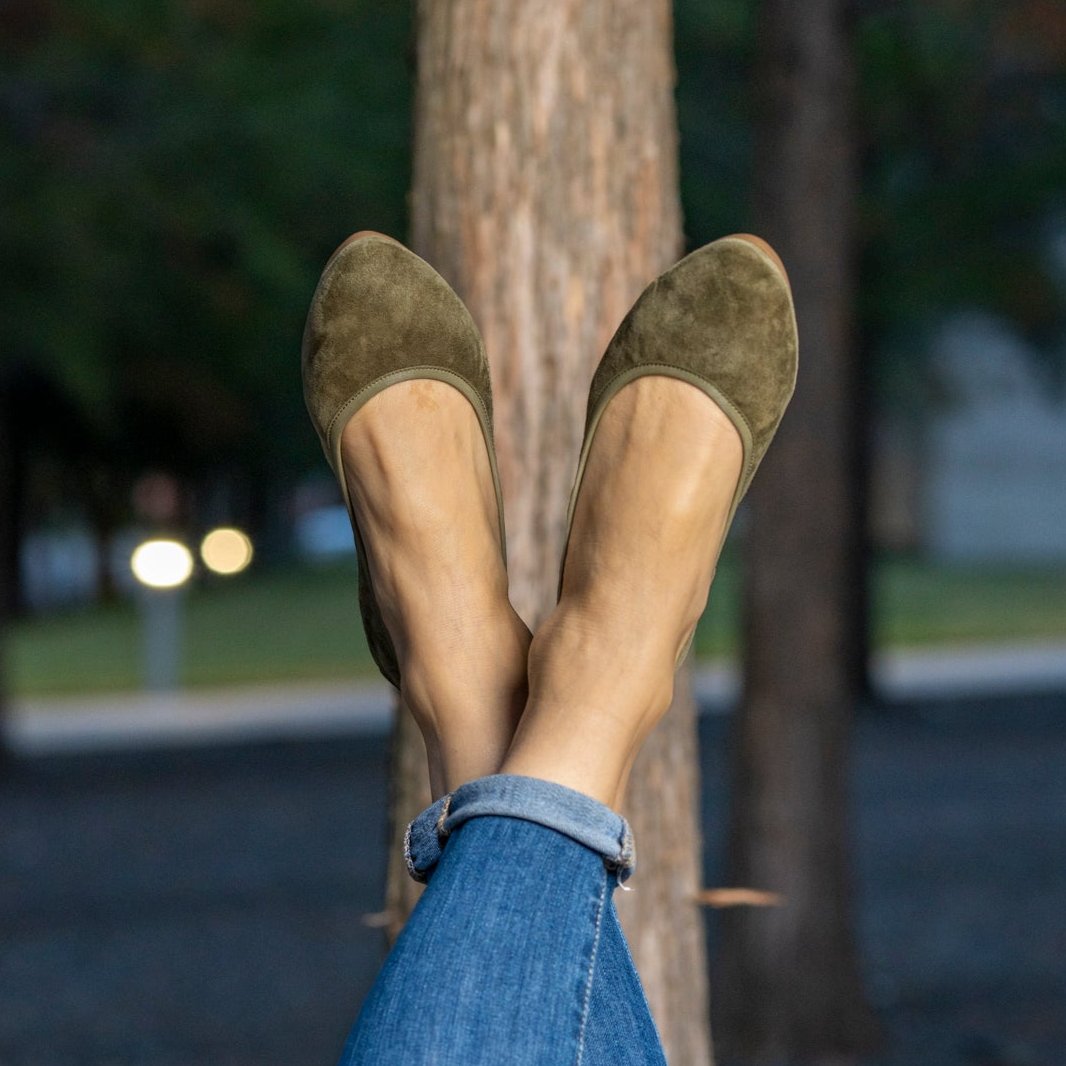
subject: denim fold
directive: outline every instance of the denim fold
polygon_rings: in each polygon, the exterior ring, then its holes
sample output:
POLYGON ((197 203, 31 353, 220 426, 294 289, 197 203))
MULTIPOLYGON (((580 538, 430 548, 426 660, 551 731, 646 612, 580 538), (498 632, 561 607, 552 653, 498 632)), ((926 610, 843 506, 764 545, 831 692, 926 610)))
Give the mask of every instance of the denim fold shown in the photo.
POLYGON ((600 856, 606 866, 622 883, 631 876, 636 865, 633 835, 627 820, 605 805, 589 796, 554 782, 520 775, 495 774, 468 782, 430 805, 407 826, 404 842, 404 856, 409 873, 414 880, 425 883, 440 860, 448 836, 472 818, 492 816, 521 819, 552 829, 572 839, 600 856))

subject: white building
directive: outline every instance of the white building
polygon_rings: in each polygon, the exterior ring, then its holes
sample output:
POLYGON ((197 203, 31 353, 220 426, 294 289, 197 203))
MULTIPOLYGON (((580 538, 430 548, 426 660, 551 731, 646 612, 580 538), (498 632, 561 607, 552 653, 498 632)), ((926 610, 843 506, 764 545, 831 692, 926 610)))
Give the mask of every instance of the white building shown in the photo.
POLYGON ((955 317, 944 327, 935 362, 948 396, 947 404, 930 418, 921 449, 919 539, 931 556, 946 561, 1066 562, 1066 395, 1041 378, 1036 360, 1015 333, 991 315, 974 313, 955 317))

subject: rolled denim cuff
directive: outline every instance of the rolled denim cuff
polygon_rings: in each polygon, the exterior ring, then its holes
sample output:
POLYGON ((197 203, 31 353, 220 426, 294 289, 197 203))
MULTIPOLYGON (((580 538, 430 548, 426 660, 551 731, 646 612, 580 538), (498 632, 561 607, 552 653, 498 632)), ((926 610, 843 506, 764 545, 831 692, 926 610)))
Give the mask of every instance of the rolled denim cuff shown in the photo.
POLYGON ((427 880, 427 874, 439 860, 446 835, 444 828, 444 822, 451 800, 451 793, 436 801, 418 815, 406 828, 403 845, 405 863, 412 878, 423 883, 427 880))
POLYGON ((409 873, 416 881, 425 882, 440 858, 448 836, 469 819, 482 816, 512 817, 533 822, 558 831, 600 855, 608 869, 615 871, 620 882, 624 882, 635 870, 635 850, 632 832, 627 821, 620 815, 595 799, 559 784, 532 777, 499 774, 483 777, 467 783, 435 802, 409 824, 405 833, 404 854, 409 873))

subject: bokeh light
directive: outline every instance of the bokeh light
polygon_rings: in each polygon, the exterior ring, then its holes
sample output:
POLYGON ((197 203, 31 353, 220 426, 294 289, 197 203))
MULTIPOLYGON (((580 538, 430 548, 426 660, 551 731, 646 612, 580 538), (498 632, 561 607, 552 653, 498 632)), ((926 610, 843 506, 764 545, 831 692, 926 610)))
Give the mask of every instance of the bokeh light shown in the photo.
POLYGON ((230 527, 220 527, 209 532, 203 539, 200 546, 200 554, 205 566, 213 572, 224 575, 236 574, 244 570, 251 563, 254 552, 250 538, 243 531, 230 527))
POLYGON ((153 539, 140 544, 132 553, 130 561, 131 568, 138 581, 151 588, 164 589, 176 588, 185 583, 192 574, 194 562, 192 554, 185 545, 175 540, 163 539, 153 539))

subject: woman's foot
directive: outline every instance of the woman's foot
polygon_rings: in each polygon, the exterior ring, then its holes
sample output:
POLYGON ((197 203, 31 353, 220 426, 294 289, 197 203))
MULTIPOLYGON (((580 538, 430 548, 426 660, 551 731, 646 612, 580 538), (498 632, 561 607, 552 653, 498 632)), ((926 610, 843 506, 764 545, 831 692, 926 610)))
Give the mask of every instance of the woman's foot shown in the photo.
POLYGON ((583 792, 611 806, 619 806, 633 760, 650 731, 670 705, 677 662, 703 610, 744 456, 740 439, 730 420, 702 391, 680 380, 645 376, 625 386, 609 403, 596 431, 574 517, 559 603, 534 637, 529 662, 530 701, 501 772, 546 778, 583 792))
POLYGON ((426 736, 433 790, 437 795, 465 780, 496 771, 524 699, 527 632, 509 606, 502 554, 502 511, 492 443, 491 387, 482 339, 466 307, 444 279, 423 260, 391 237, 363 230, 344 241, 327 262, 312 297, 301 346, 301 365, 306 406, 351 514, 359 557, 359 603, 370 652, 385 677, 401 691, 426 736))
POLYGON ((497 772, 526 699, 526 660, 530 634, 509 604, 494 488, 484 436, 469 400, 441 380, 415 379, 390 386, 362 406, 342 431, 341 448, 345 478, 367 554, 376 599, 397 654, 403 700, 412 711, 426 740, 433 793, 439 795, 470 779, 497 772))
POLYGON ((766 242, 746 234, 721 239, 687 257, 647 288, 617 331, 593 379, 588 425, 559 603, 533 640, 529 668, 530 699, 501 772, 547 778, 619 807, 634 759, 648 734, 670 705, 675 670, 705 605, 718 555, 736 506, 772 438, 792 392, 796 369, 796 326, 784 266, 766 242))

